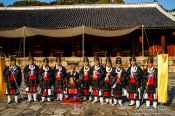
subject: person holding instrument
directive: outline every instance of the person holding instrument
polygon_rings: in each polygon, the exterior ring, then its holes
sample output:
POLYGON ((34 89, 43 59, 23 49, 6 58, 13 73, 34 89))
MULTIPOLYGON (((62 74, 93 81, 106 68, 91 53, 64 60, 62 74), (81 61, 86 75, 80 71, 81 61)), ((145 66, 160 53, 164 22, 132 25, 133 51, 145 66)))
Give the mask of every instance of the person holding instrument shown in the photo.
POLYGON ((16 57, 12 56, 10 59, 10 66, 6 67, 3 73, 4 73, 5 80, 7 84, 6 92, 7 98, 7 104, 11 103, 11 96, 14 95, 15 97, 15 102, 18 103, 18 95, 20 94, 22 98, 23 98, 20 92, 20 88, 22 80, 21 68, 20 67, 16 65, 16 57))

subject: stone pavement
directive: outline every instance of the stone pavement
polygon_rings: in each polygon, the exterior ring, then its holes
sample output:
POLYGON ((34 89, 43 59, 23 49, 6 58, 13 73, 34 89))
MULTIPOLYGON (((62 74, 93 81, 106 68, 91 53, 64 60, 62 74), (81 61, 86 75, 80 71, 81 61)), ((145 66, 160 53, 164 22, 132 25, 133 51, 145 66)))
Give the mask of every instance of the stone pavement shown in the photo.
POLYGON ((150 116, 154 115, 165 116, 175 116, 175 111, 172 110, 168 107, 164 105, 159 105, 157 110, 151 107, 150 109, 145 109, 145 107, 143 104, 140 109, 135 109, 135 107, 130 107, 126 105, 129 103, 125 103, 123 107, 117 106, 112 106, 108 104, 106 105, 102 105, 99 103, 94 104, 87 102, 83 102, 82 104, 78 105, 64 105, 59 103, 61 102, 52 101, 54 102, 43 102, 45 103, 38 102, 34 102, 28 103, 27 100, 23 101, 21 101, 17 106, 16 103, 13 103, 6 105, 6 101, 5 99, 0 101, 0 115, 3 116, 10 116, 14 115, 23 116, 35 116, 39 115, 48 116, 91 116, 119 116, 132 116, 136 115, 141 116, 150 116))
POLYGON ((102 105, 99 103, 93 104, 87 101, 77 105, 64 105, 57 101, 47 102, 41 103, 43 102, 33 102, 27 103, 27 98, 25 92, 22 92, 24 96, 25 100, 20 100, 20 104, 19 102, 17 106, 14 102, 10 104, 6 104, 7 102, 5 97, 0 99, 0 115, 3 116, 10 116, 14 115, 19 116, 65 116, 175 116, 175 78, 170 76, 169 81, 169 100, 167 104, 161 104, 159 105, 157 110, 156 110, 152 107, 149 109, 145 109, 145 104, 141 105, 141 109, 135 109, 135 107, 132 107, 128 106, 128 102, 125 102, 123 107, 117 106, 112 106, 108 104, 104 105, 102 105))

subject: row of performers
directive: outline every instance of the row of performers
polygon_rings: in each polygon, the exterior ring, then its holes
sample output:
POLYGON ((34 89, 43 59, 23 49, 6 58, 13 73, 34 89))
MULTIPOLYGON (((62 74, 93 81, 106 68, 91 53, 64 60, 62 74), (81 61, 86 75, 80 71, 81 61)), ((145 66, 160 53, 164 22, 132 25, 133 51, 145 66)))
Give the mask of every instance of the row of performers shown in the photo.
MULTIPOLYGON (((32 99, 37 102, 37 90, 38 84, 41 89, 42 100, 43 102, 47 98, 48 101, 51 101, 51 86, 54 85, 54 92, 57 100, 62 100, 66 98, 72 97, 76 98, 79 92, 81 93, 83 100, 91 100, 93 104, 99 101, 103 104, 109 103, 113 105, 120 104, 118 105, 122 106, 122 98, 123 90, 127 90, 126 95, 130 102, 130 106, 136 105, 136 108, 139 108, 142 100, 146 101, 146 108, 149 108, 152 103, 154 108, 157 108, 157 69, 153 65, 153 57, 149 57, 147 61, 147 66, 145 70, 142 70, 136 62, 136 59, 133 55, 130 59, 130 66, 127 71, 122 67, 122 62, 121 57, 116 57, 116 64, 113 68, 112 65, 111 60, 108 56, 106 59, 106 63, 105 68, 99 61, 99 57, 94 57, 94 66, 90 67, 88 58, 84 58, 84 63, 82 67, 79 72, 76 72, 75 66, 71 66, 71 71, 67 73, 66 68, 61 65, 61 58, 59 57, 56 58, 56 63, 54 68, 49 67, 49 62, 48 58, 44 58, 42 67, 40 68, 34 64, 34 58, 29 57, 28 64, 24 69, 24 77, 26 89, 28 95, 28 99, 29 103, 32 99)), ((15 95, 15 102, 19 103, 18 102, 18 96, 20 93, 19 89, 21 84, 22 79, 21 70, 16 64, 16 58, 12 56, 10 65, 4 71, 4 76, 7 83, 7 91, 6 91, 8 103, 12 102, 11 101, 11 95, 15 95)))

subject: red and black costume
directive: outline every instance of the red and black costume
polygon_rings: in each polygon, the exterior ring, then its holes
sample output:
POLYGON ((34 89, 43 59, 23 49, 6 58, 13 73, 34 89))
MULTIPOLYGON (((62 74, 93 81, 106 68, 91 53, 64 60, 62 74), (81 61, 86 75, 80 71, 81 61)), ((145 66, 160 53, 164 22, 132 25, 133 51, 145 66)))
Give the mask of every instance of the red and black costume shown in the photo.
POLYGON ((80 88, 79 83, 79 76, 78 72, 75 71, 71 71, 67 73, 66 82, 66 86, 67 90, 68 98, 77 96, 79 92, 79 86, 80 88))
POLYGON ((157 68, 153 67, 149 68, 147 67, 144 71, 143 77, 144 81, 145 85, 144 83, 145 87, 144 88, 146 89, 146 93, 148 93, 148 100, 155 100, 153 96, 154 93, 156 93, 157 83, 157 68), (154 74, 151 74, 150 71, 153 71, 154 74))
MULTIPOLYGON (((111 88, 110 79, 112 72, 113 69, 112 66, 111 58, 109 57, 106 58, 106 62, 105 73, 106 73, 105 77, 103 81, 103 96, 105 100, 106 105, 108 102, 112 103, 112 99, 110 99, 111 97, 111 88)), ((103 105, 103 101, 102 103, 103 99, 101 102, 103 105)))
MULTIPOLYGON (((156 92, 157 86, 157 68, 153 67, 155 66, 150 67, 146 66, 148 67, 144 70, 143 75, 143 82, 144 82, 143 86, 144 90, 144 95, 145 93, 144 97, 146 100, 146 107, 149 108, 150 106, 150 102, 153 101, 153 105, 156 109, 157 107, 157 90, 156 92)), ((153 63, 153 57, 149 57, 147 62, 150 63, 154 64, 153 63)))
POLYGON ((39 73, 39 67, 37 65, 33 64, 31 65, 29 65, 25 66, 24 71, 24 76, 26 88, 26 92, 31 93, 36 93, 37 92, 37 88, 39 81, 39 77, 38 79, 39 73))
POLYGON ((108 67, 104 68, 106 69, 105 73, 106 71, 106 76, 104 80, 104 85, 103 92, 103 96, 109 98, 111 95, 111 87, 110 80, 110 76, 112 72, 113 67, 112 69, 112 67, 108 67))
POLYGON ((92 78, 92 95, 94 96, 102 96, 102 94, 100 95, 99 92, 99 90, 100 92, 103 86, 103 82, 105 75, 105 71, 104 67, 100 64, 98 66, 94 65, 92 68, 92 73, 93 71, 92 78), (97 75, 97 78, 93 77, 96 75, 97 75))
POLYGON ((3 73, 4 73, 5 80, 7 84, 6 87, 6 95, 17 95, 15 96, 19 95, 19 91, 21 84, 22 81, 21 68, 16 65, 12 66, 11 64, 10 66, 6 67, 3 73))
POLYGON ((12 56, 10 60, 11 63, 10 66, 6 67, 3 72, 5 80, 7 84, 6 85, 6 93, 8 102, 7 103, 8 105, 11 101, 11 95, 15 95, 15 102, 18 103, 18 95, 20 94, 22 98, 22 96, 20 92, 20 88, 22 80, 21 70, 20 67, 19 68, 16 64, 16 57, 12 56))
POLYGON ((89 96, 89 92, 91 79, 91 67, 89 66, 83 66, 80 70, 79 75, 80 73, 80 76, 81 86, 82 84, 81 88, 83 96, 89 97, 87 96, 89 96))
POLYGON ((133 100, 136 99, 142 99, 138 97, 140 96, 135 94, 139 93, 138 92, 138 88, 140 88, 142 83, 142 68, 141 70, 140 66, 136 65, 134 66, 130 66, 127 71, 128 76, 127 80, 128 84, 129 98, 133 100))
MULTIPOLYGON (((134 105, 135 103, 135 99, 136 101, 136 108, 139 108, 140 107, 141 93, 142 80, 142 76, 143 72, 140 66, 136 64, 133 66, 132 65, 128 68, 127 72, 127 76, 128 74, 127 79, 128 87, 129 97, 131 101, 132 102, 128 105, 134 105)), ((136 61, 136 59, 133 55, 130 60, 131 61, 137 62, 136 61)))
POLYGON ((63 93, 64 85, 66 81, 65 79, 66 77, 67 72, 65 67, 61 65, 59 66, 56 65, 53 69, 55 79, 54 77, 54 88, 56 93, 63 93))
MULTIPOLYGON (((101 103, 103 102, 103 98, 102 95, 103 97, 102 91, 103 85, 105 74, 105 68, 99 63, 98 65, 94 65, 91 70, 92 70, 92 77, 91 81, 92 85, 91 83, 92 89, 92 96, 94 97, 94 101, 91 103, 96 103, 98 101, 98 97, 100 97, 100 101, 101 103)), ((99 57, 95 56, 97 57, 94 57, 94 61, 100 62, 99 61, 99 57)))
POLYGON ((53 76, 53 71, 51 67, 48 66, 48 62, 49 62, 48 58, 46 58, 42 61, 45 62, 47 62, 47 65, 45 66, 43 66, 40 68, 39 77, 40 82, 39 83, 41 88, 42 100, 43 101, 45 101, 45 97, 47 97, 47 100, 50 101, 51 101, 50 96, 51 98, 51 87, 53 83, 53 78, 54 74, 53 76))
POLYGON ((112 91, 114 96, 114 98, 118 99, 122 99, 122 88, 125 88, 126 80, 127 74, 124 68, 122 67, 120 68, 116 67, 114 68, 113 68, 111 80, 112 91))
MULTIPOLYGON (((103 81, 103 95, 105 102, 106 105, 108 102, 112 103, 112 99, 110 99, 111 97, 111 87, 110 80, 112 79, 110 79, 113 68, 111 66, 109 67, 106 66, 105 69, 106 75, 103 81)), ((103 104, 103 100, 99 101, 103 104)))
POLYGON ((110 81, 112 89, 113 103, 113 105, 116 105, 118 100, 119 105, 122 106, 122 96, 123 88, 125 88, 127 74, 125 70, 122 66, 122 61, 121 57, 117 57, 116 60, 116 65, 118 64, 118 68, 117 65, 115 68, 114 67, 111 75, 111 79, 110 81))

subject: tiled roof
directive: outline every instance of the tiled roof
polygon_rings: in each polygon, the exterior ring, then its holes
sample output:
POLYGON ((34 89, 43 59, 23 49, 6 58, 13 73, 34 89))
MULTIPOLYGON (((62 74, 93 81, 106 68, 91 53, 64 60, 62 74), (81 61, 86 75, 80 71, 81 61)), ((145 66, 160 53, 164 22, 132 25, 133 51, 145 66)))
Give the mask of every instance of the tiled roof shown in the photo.
POLYGON ((175 17, 175 11, 171 11, 173 12, 168 12, 175 17))
POLYGON ((89 27, 105 29, 114 29, 127 28, 144 25, 144 27, 149 28, 171 28, 175 29, 175 17, 174 17, 165 11, 156 3, 152 3, 150 4, 130 4, 118 5, 114 4, 100 5, 72 5, 58 6, 28 7, 4 7, 0 8, 0 29, 12 29, 19 28, 25 26, 35 28, 54 29, 74 27, 84 25, 89 27))

